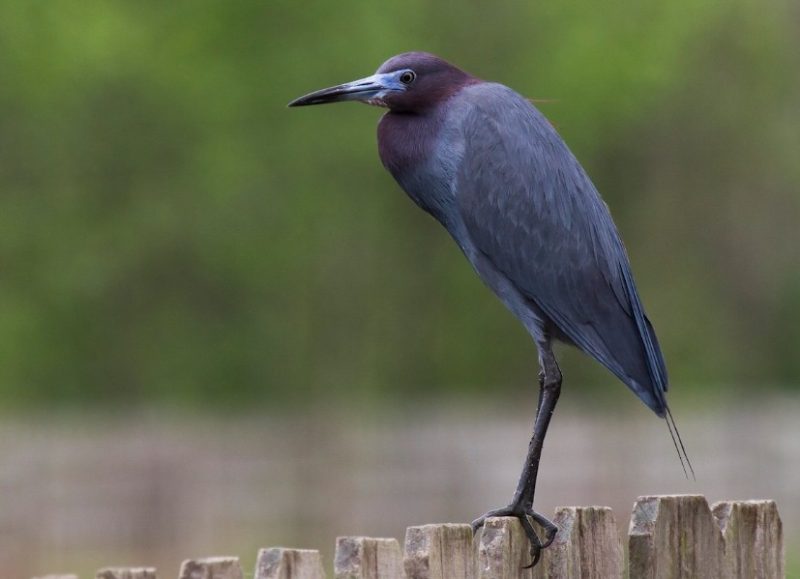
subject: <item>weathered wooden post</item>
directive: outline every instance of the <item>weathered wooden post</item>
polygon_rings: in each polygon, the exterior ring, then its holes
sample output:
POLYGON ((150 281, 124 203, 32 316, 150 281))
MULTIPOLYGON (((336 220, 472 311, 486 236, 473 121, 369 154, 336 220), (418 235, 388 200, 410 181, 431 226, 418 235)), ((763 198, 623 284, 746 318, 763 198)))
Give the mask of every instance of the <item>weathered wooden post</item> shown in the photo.
POLYGON ((268 548, 259 550, 255 570, 255 579, 324 579, 325 575, 319 551, 315 550, 279 548, 268 548))
POLYGON ((732 579, 784 579, 783 533, 782 524, 775 501, 768 500, 760 501, 724 501, 715 503, 712 507, 713 515, 722 532, 725 545, 724 555, 732 579))
POLYGON ((716 503, 712 512, 703 496, 671 496, 641 497, 634 506, 630 527, 629 541, 630 579, 684 578, 689 579, 721 578, 726 579, 784 579, 782 525, 775 503, 771 501, 727 501, 716 503))
POLYGON ((531 569, 522 568, 530 563, 529 543, 518 520, 512 517, 488 518, 483 525, 478 551, 478 579, 529 579, 533 577, 531 569))
POLYGON ((122 567, 108 567, 100 569, 96 572, 95 579, 156 579, 156 569, 147 567, 132 568, 122 567))
MULTIPOLYGON (((554 521, 560 529, 552 545, 543 551, 541 563, 531 570, 522 568, 530 562, 529 543, 518 520, 514 518, 488 519, 483 530, 478 553, 478 570, 480 579, 622 579, 624 567, 623 549, 613 512, 607 507, 558 507, 554 521)), ((545 536, 542 530, 539 536, 545 536)))
MULTIPOLYGON (((337 539, 334 565, 335 579, 623 579, 625 565, 622 545, 613 512, 608 507, 558 507, 553 519, 559 530, 552 544, 543 551, 540 563, 533 569, 523 568, 531 563, 529 542, 517 518, 487 518, 477 546, 469 524, 444 524, 408 527, 403 552, 395 539, 360 537, 341 537, 337 539)), ((629 579, 784 579, 783 527, 775 501, 722 501, 710 508, 705 498, 698 495, 641 496, 634 505, 629 528, 629 579)), ((320 555, 317 550, 271 548, 259 550, 253 579, 326 579, 320 555)), ((244 579, 241 566, 237 557, 214 557, 183 561, 179 579, 244 579)), ((96 572, 96 579, 156 579, 155 568, 106 567, 96 572)), ((79 579, 74 574, 45 575, 37 579, 79 579)))
POLYGON ((609 507, 558 507, 553 522, 560 528, 552 545, 544 551, 541 569, 536 570, 533 577, 544 579, 622 579, 624 570, 624 556, 622 542, 613 512, 609 507))
POLYGON ((238 557, 210 557, 205 558, 186 560, 182 563, 179 576, 180 579, 243 579, 243 573, 238 557))
POLYGON ((334 570, 336 579, 401 579, 405 577, 403 566, 403 556, 398 541, 393 538, 344 537, 337 538, 334 562, 334 570))
POLYGON ((473 537, 470 525, 458 524, 440 524, 410 527, 406 531, 404 566, 408 579, 474 579, 474 562, 473 537))
POLYGON ((696 579, 727 578, 729 574, 724 557, 724 544, 721 531, 715 522, 705 497, 697 495, 676 495, 672 496, 652 496, 640 497, 634 505, 629 532, 629 559, 630 579, 696 579))

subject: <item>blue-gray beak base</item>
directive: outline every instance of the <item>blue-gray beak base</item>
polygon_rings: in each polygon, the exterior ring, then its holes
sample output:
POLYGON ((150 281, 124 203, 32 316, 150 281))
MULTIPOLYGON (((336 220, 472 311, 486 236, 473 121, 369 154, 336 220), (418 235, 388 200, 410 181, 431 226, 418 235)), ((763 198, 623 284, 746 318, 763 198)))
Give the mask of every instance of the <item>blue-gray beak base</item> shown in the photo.
POLYGON ((316 91, 300 97, 290 102, 287 106, 292 107, 315 105, 354 100, 364 102, 379 101, 387 92, 405 90, 405 86, 396 79, 396 74, 376 74, 362 79, 316 91))

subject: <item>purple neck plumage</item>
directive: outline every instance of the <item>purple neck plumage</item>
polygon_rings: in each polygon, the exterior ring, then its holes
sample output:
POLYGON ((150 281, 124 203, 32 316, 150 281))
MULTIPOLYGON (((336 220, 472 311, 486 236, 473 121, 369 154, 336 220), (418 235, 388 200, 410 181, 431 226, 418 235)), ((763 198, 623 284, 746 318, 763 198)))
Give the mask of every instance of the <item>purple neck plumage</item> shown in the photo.
MULTIPOLYGON (((384 165, 396 179, 400 180, 403 174, 413 169, 428 158, 434 146, 451 98, 465 87, 484 82, 435 57, 431 57, 430 70, 424 70, 419 74, 420 85, 396 100, 386 102, 390 109, 381 119, 378 126, 378 145, 380 157, 384 165)), ((404 63, 390 60, 381 67, 378 72, 402 67, 404 63)), ((419 55, 415 53, 415 64, 419 68, 419 55)))

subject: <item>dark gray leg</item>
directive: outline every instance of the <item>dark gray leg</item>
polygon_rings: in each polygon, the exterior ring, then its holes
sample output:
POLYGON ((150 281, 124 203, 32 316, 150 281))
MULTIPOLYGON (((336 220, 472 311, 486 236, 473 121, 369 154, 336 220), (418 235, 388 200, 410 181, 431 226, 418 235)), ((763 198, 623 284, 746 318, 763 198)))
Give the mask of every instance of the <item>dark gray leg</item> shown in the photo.
POLYGON ((540 388, 540 401, 535 422, 533 435, 529 445, 528 453, 512 504, 519 503, 528 508, 532 508, 540 458, 546 433, 559 396, 562 379, 561 374, 549 344, 545 347, 540 346, 541 351, 543 376, 540 388))
POLYGON ((555 537, 558 528, 545 517, 533 510, 533 503, 540 459, 545 436, 560 393, 562 377, 549 343, 539 344, 541 370, 539 376, 540 386, 539 399, 533 435, 530 442, 526 458, 516 491, 510 505, 487 513, 472 523, 474 532, 482 526, 486 518, 498 516, 513 516, 519 518, 525 532, 531 543, 532 568, 539 561, 542 549, 550 545, 555 537), (545 529, 547 535, 546 540, 542 543, 527 517, 530 517, 545 529))

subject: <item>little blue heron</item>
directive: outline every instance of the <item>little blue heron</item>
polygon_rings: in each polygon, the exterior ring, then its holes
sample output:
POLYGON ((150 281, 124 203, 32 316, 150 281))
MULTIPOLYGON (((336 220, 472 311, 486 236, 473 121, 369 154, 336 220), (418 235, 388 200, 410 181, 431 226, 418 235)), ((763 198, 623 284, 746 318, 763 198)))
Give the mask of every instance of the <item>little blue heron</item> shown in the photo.
POLYGON ((665 418, 678 455, 692 470, 666 401, 667 373, 656 335, 638 296, 627 254, 607 207, 580 164, 546 118, 530 102, 506 86, 482 80, 429 53, 413 52, 391 57, 372 76, 308 94, 289 103, 293 107, 353 100, 388 108, 378 124, 378 147, 382 163, 414 202, 444 226, 483 281, 522 323, 537 346, 539 357, 539 397, 532 438, 517 489, 509 506, 486 513, 471 524, 476 532, 490 516, 517 516, 531 544, 532 567, 539 561, 541 550, 552 543, 558 527, 533 509, 536 480, 544 438, 561 390, 562 376, 552 350, 553 339, 573 345, 597 360, 631 389, 657 416, 665 418), (539 538, 528 517, 544 528, 544 540, 539 538))

